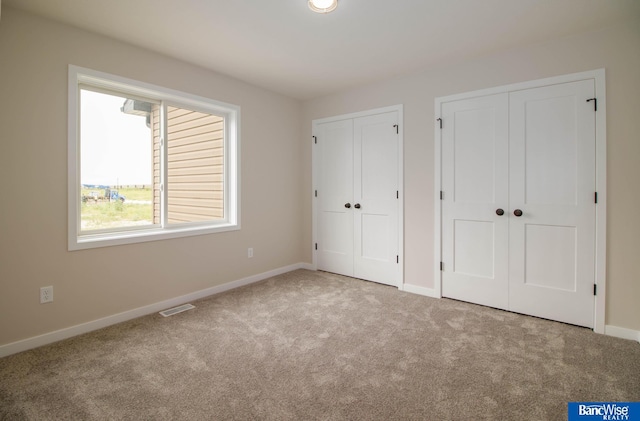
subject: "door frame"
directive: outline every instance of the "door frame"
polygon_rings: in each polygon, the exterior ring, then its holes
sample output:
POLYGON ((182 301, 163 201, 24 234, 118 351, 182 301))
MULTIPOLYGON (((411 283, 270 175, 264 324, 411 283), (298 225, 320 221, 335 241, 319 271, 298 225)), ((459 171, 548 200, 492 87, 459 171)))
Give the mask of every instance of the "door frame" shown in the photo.
POLYGON ((442 142, 440 126, 437 120, 441 115, 442 104, 447 102, 540 87, 551 85, 584 80, 593 80, 597 102, 597 111, 595 116, 596 156, 596 173, 595 188, 598 194, 598 202, 596 207, 595 228, 595 277, 594 282, 597 286, 597 293, 595 297, 594 322, 594 332, 605 334, 606 273, 606 212, 607 202, 606 179, 606 108, 605 69, 594 70, 529 81, 435 98, 434 103, 435 108, 434 127, 434 197, 434 291, 436 297, 442 298, 442 273, 440 267, 442 259, 442 209, 440 195, 442 188, 442 142))
POLYGON ((370 116, 392 112, 398 112, 398 188, 399 192, 398 227, 399 282, 396 286, 401 290, 404 284, 404 179, 403 128, 404 124, 403 115, 403 104, 398 104, 390 106, 312 120, 312 187, 311 191, 312 209, 312 241, 311 245, 312 255, 312 269, 317 271, 317 252, 315 248, 317 241, 318 207, 318 201, 316 200, 315 193, 318 188, 319 177, 318 173, 319 167, 319 157, 314 147, 315 139, 317 133, 316 129, 317 125, 325 123, 370 116))

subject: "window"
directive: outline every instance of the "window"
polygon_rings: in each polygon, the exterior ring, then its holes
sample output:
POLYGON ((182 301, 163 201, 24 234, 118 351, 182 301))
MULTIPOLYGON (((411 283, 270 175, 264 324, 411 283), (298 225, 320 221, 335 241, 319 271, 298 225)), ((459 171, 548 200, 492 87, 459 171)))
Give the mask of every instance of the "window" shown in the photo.
POLYGON ((73 250, 202 234, 239 229, 239 182, 238 177, 239 107, 184 93, 70 65, 69 83, 69 249, 73 250))

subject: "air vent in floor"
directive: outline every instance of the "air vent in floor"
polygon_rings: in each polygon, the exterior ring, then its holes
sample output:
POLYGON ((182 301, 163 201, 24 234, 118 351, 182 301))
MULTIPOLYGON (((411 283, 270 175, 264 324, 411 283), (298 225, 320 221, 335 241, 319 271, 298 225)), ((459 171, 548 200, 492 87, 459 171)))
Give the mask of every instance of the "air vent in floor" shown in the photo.
POLYGON ((195 308, 196 307, 190 304, 185 304, 177 307, 176 307, 159 312, 162 316, 166 317, 182 312, 195 308))

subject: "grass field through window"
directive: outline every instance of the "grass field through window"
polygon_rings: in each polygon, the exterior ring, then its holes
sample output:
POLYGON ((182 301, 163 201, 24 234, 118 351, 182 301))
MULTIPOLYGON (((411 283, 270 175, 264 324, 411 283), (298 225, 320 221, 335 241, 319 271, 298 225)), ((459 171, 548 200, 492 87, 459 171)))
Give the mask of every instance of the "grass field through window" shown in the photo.
POLYGON ((153 192, 150 187, 142 188, 124 187, 126 188, 111 189, 111 192, 117 191, 117 198, 107 198, 105 189, 89 188, 82 187, 81 194, 83 198, 81 205, 81 229, 84 231, 144 225, 151 225, 153 221, 153 192), (120 199, 123 195, 124 201, 120 199))

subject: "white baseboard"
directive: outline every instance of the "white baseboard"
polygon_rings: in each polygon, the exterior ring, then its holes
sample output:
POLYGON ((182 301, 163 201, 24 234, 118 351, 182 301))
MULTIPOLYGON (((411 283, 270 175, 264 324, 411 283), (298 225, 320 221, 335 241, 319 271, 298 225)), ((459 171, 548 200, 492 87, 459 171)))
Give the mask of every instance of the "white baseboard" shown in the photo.
POLYGON ((250 284, 278 275, 299 269, 309 269, 312 265, 305 263, 298 263, 269 271, 195 292, 153 304, 105 317, 100 319, 51 332, 0 346, 0 358, 20 352, 35 348, 99 329, 183 304, 250 284))
POLYGON ((640 331, 609 325, 605 325, 605 335, 616 337, 624 339, 634 340, 640 343, 640 331))
POLYGON ((300 263, 297 265, 299 265, 298 269, 303 269, 313 271, 317 271, 317 269, 313 264, 309 263, 300 263))
POLYGON ((430 297, 435 298, 441 298, 434 289, 407 284, 402 284, 399 288, 400 290, 411 293, 430 297))

